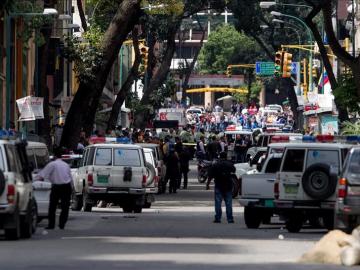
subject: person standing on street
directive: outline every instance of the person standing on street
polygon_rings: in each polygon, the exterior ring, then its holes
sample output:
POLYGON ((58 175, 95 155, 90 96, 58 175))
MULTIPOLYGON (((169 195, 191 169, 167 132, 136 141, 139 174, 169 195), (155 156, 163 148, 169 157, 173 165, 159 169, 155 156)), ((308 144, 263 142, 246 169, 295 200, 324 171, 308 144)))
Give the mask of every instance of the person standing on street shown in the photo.
POLYGON ((181 179, 183 175, 183 189, 187 189, 188 181, 189 163, 190 159, 190 155, 187 149, 183 147, 182 143, 181 142, 175 146, 175 150, 178 155, 179 159, 180 167, 180 171, 178 185, 178 189, 180 189, 181 185, 181 179))
POLYGON ((54 229, 55 225, 56 211, 59 199, 61 203, 61 212, 59 220, 59 228, 64 229, 68 218, 69 212, 70 202, 72 190, 72 178, 70 166, 65 162, 61 159, 62 153, 61 149, 58 148, 54 150, 55 160, 47 164, 41 172, 37 175, 41 179, 46 179, 50 181, 52 185, 50 196, 49 210, 48 217, 48 227, 45 229, 54 229))
POLYGON ((173 145, 170 145, 169 151, 169 155, 165 157, 166 171, 166 177, 164 190, 166 190, 166 184, 169 179, 169 193, 177 193, 179 174, 180 176, 180 167, 178 154, 176 153, 173 145))
POLYGON ((236 172, 234 165, 230 161, 226 160, 227 156, 225 152, 220 152, 220 160, 217 162, 210 168, 208 181, 206 187, 207 191, 210 187, 211 178, 215 180, 215 216, 214 223, 221 223, 222 209, 221 204, 222 206, 222 200, 226 201, 225 202, 226 210, 226 214, 228 223, 234 223, 233 213, 232 208, 232 183, 231 174, 236 172))

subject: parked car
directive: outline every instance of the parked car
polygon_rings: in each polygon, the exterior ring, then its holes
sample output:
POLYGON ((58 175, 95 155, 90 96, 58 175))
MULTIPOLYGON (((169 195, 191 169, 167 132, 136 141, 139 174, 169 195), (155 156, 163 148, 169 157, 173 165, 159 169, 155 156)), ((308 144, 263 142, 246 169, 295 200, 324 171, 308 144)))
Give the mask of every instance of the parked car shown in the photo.
POLYGON ((50 160, 48 150, 46 144, 38 142, 28 142, 26 149, 27 157, 31 167, 33 169, 32 174, 33 179, 34 179, 32 184, 35 198, 37 203, 38 211, 38 223, 43 219, 48 217, 49 201, 50 201, 51 183, 46 179, 40 181, 35 178, 42 168, 43 169, 50 160))
POLYGON ((165 165, 163 153, 161 149, 159 144, 147 143, 138 143, 135 145, 138 145, 144 148, 148 148, 153 149, 154 153, 155 162, 158 173, 159 178, 158 183, 159 181, 158 188, 158 192, 161 193, 163 192, 162 188, 164 185, 165 178, 166 172, 166 165, 165 165))
POLYGON ((156 201, 155 200, 154 194, 158 193, 158 189, 159 177, 158 170, 156 166, 155 155, 154 150, 150 148, 144 148, 145 159, 147 163, 151 164, 153 166, 148 166, 147 169, 147 178, 149 179, 153 179, 151 182, 149 181, 146 187, 146 191, 145 198, 144 208, 150 208, 152 203, 156 201))
POLYGON ((87 146, 83 155, 74 185, 75 195, 73 199, 82 205, 84 211, 90 212, 97 201, 103 201, 107 203, 113 203, 121 206, 124 212, 133 212, 140 213, 145 202, 146 186, 154 180, 147 177, 147 167, 152 167, 145 159, 144 150, 139 145, 123 144, 107 144, 101 143, 87 146))
POLYGON ((261 133, 255 137, 257 137, 257 139, 253 141, 255 142, 254 146, 248 149, 246 155, 246 159, 247 161, 254 157, 254 156, 257 152, 259 148, 267 147, 270 143, 282 142, 282 136, 284 137, 286 141, 295 140, 301 140, 303 136, 301 133, 291 133, 271 132, 264 132, 266 133, 261 133), (275 141, 271 139, 275 136, 280 139, 276 141, 275 141))
POLYGON ((360 147, 354 147, 348 154, 344 164, 342 172, 339 178, 338 183, 336 195, 335 218, 335 228, 341 229, 346 231, 350 233, 352 230, 360 224, 360 147))
POLYGON ((5 230, 5 238, 15 240, 21 238, 19 237, 30 238, 34 232, 35 234, 37 223, 37 207, 36 200, 33 193, 31 167, 28 161, 26 153, 26 143, 16 143, 11 140, 0 140, 0 229, 5 230))
POLYGON ((327 229, 332 229, 334 224, 335 194, 337 183, 337 177, 343 164, 344 159, 351 145, 339 143, 313 142, 315 143, 290 143, 286 144, 282 161, 279 171, 276 175, 276 181, 274 186, 275 206, 279 209, 281 217, 285 220, 286 227, 289 232, 299 232, 305 221, 321 218, 324 225, 327 229))
MULTIPOLYGON (((240 203, 244 208, 244 215, 245 223, 248 228, 258 228, 261 223, 268 224, 271 222, 271 217, 277 213, 274 203, 274 184, 277 170, 279 170, 284 149, 285 143, 276 143, 274 144, 270 144, 265 159, 260 158, 256 166, 256 169, 241 175, 240 203)), ((262 155, 259 151, 257 155, 262 155)))

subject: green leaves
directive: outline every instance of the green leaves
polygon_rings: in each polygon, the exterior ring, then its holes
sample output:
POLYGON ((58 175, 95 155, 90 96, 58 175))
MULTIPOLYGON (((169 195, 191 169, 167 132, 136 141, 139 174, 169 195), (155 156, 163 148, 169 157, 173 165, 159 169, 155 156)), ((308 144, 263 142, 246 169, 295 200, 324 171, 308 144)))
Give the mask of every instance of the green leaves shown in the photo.
POLYGON ((224 73, 228 64, 249 63, 255 63, 256 59, 261 58, 262 53, 259 47, 255 41, 244 34, 237 31, 232 25, 224 24, 211 33, 207 42, 202 49, 199 58, 200 72, 213 74, 220 73, 224 73))
POLYGON ((359 113, 360 111, 360 99, 357 93, 356 84, 355 86, 354 77, 350 74, 346 74, 344 75, 339 80, 339 85, 333 92, 334 95, 338 103, 342 108, 346 109, 351 113, 359 113))

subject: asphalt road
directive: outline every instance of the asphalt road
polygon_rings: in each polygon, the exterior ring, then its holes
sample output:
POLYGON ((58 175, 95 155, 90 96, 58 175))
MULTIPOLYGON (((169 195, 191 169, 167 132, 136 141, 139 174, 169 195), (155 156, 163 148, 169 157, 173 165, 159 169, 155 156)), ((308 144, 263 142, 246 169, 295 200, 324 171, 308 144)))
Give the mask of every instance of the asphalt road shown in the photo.
POLYGON ((16 241, 6 241, 0 237, 0 270, 6 270, 25 269, 29 270, 88 269, 94 270, 131 269, 188 269, 254 269, 341 269, 343 267, 318 265, 306 265, 296 264, 296 260, 318 240, 326 231, 306 229, 297 234, 292 234, 283 229, 281 223, 265 226, 255 230, 247 229, 243 221, 243 210, 234 199, 235 224, 228 224, 224 216, 222 224, 213 224, 213 192, 205 190, 205 186, 196 182, 195 177, 195 167, 193 165, 189 190, 181 190, 176 194, 165 194, 157 197, 157 201, 150 209, 146 209, 140 214, 125 214, 118 208, 94 209, 93 213, 71 212, 69 221, 65 230, 45 231, 46 221, 40 223, 37 232, 32 239, 16 241))

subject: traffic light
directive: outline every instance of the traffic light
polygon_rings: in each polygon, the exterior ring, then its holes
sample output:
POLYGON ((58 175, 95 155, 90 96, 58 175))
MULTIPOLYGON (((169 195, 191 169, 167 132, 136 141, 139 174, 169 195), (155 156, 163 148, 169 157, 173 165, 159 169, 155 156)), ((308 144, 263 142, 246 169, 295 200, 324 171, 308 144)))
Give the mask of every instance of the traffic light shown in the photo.
POLYGON ((139 47, 140 51, 141 61, 140 68, 139 66, 140 75, 145 75, 147 69, 148 63, 148 52, 149 48, 143 43, 140 43, 139 47))
POLYGON ((276 77, 280 77, 282 74, 282 68, 283 56, 283 52, 281 51, 277 51, 275 55, 275 65, 274 74, 276 77))
POLYGON ((282 77, 285 78, 289 78, 291 77, 292 65, 292 54, 285 52, 283 58, 283 70, 282 77))
MULTIPOLYGON (((317 78, 318 74, 317 76, 317 70, 315 66, 311 67, 313 68, 310 67, 310 63, 309 63, 308 67, 309 73, 311 69, 312 74, 313 79, 314 78, 317 78)), ((309 75, 310 78, 310 73, 309 75)))
POLYGON ((226 75, 227 77, 231 77, 232 75, 232 70, 231 66, 228 66, 226 71, 226 75))

